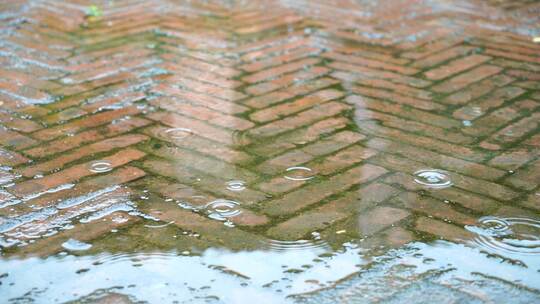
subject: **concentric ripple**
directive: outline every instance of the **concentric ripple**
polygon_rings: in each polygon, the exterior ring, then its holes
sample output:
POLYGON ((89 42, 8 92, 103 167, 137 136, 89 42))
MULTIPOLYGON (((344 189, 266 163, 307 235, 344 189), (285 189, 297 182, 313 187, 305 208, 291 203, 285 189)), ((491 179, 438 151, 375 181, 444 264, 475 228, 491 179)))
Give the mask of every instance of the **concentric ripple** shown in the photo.
POLYGON ((283 177, 289 180, 296 181, 304 181, 312 179, 315 177, 313 170, 307 167, 296 166, 294 167, 290 167, 286 169, 286 175, 283 177))
POLYGON ((282 252, 289 251, 309 251, 322 250, 326 250, 330 247, 326 242, 320 239, 313 240, 296 240, 292 241, 278 240, 268 240, 267 243, 268 248, 272 251, 282 252))
POLYGON ((246 189, 246 184, 244 181, 240 180, 233 180, 228 182, 227 183, 227 190, 237 192, 242 191, 246 189))
POLYGON ((480 246, 497 251, 515 254, 523 254, 525 255, 540 254, 540 221, 526 218, 499 218, 491 217, 483 217, 479 219, 479 225, 476 226, 470 225, 465 226, 466 229, 476 234, 474 241, 480 246))
POLYGON ((210 218, 221 221, 225 221, 229 218, 237 216, 241 213, 241 209, 240 211, 238 207, 241 205, 238 202, 230 200, 222 199, 217 199, 205 205, 205 210, 210 218))
POLYGON ((191 129, 185 128, 172 128, 168 129, 163 132, 165 136, 166 137, 175 140, 182 139, 187 137, 193 134, 193 132, 191 129))
POLYGON ((98 161, 94 161, 89 164, 89 170, 94 173, 103 173, 108 172, 112 170, 112 165, 109 161, 101 160, 96 160, 98 161))
POLYGON ((425 169, 414 172, 414 181, 419 184, 427 187, 440 189, 441 188, 445 188, 449 187, 453 185, 453 183, 450 177, 446 171, 435 169, 425 169))

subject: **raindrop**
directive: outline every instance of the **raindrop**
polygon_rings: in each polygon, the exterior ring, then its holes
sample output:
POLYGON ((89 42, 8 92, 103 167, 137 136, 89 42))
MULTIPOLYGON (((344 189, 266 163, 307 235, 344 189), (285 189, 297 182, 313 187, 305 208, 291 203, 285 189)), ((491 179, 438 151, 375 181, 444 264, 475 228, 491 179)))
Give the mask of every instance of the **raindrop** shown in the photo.
POLYGON ((89 164, 89 170, 94 173, 101 173, 108 172, 112 170, 112 165, 109 161, 101 160, 97 160, 99 161, 94 161, 89 164))
POLYGON ((90 244, 86 243, 73 239, 70 238, 70 239, 63 243, 62 244, 61 246, 65 249, 71 251, 82 251, 90 249, 93 246, 90 244))
POLYGON ((238 209, 239 203, 235 201, 223 199, 217 199, 207 204, 204 208, 207 213, 209 218, 221 221, 226 221, 227 219, 241 214, 241 210, 238 209))
POLYGON ((466 120, 462 121, 463 125, 467 127, 468 127, 472 126, 472 122, 469 120, 466 120))
POLYGON ((447 172, 441 170, 433 169, 425 169, 423 170, 419 170, 414 173, 415 178, 414 181, 419 184, 432 188, 446 188, 452 186, 453 184, 447 172))
POLYGON ((166 136, 167 137, 174 140, 181 139, 185 138, 193 134, 193 132, 191 129, 185 128, 172 128, 164 131, 164 132, 166 136))
POLYGON ((305 181, 314 178, 314 174, 312 169, 305 167, 290 167, 286 169, 287 174, 283 177, 289 180, 296 181, 305 181))
POLYGON ((474 241, 481 246, 492 250, 515 254, 529 255, 540 254, 540 221, 527 218, 501 218, 490 216, 478 219, 479 226, 469 225, 465 226, 466 229, 476 234, 474 241))
POLYGON ((227 186, 226 188, 231 191, 237 192, 242 191, 246 189, 246 184, 244 181, 240 180, 233 180, 228 182, 227 181, 227 186))

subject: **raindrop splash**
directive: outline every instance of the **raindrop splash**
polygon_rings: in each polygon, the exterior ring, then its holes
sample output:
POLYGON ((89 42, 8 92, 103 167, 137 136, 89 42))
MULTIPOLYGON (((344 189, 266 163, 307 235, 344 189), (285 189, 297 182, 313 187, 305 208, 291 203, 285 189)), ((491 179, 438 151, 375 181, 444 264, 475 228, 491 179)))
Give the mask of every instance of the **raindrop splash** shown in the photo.
POLYGON ((315 177, 313 170, 309 168, 296 166, 297 167, 290 167, 286 169, 286 175, 283 177, 289 180, 296 181, 304 181, 312 179, 315 177))
POLYGON ((174 140, 183 139, 193 134, 193 132, 191 129, 185 128, 172 128, 164 131, 165 136, 169 138, 174 140))
POLYGON ((218 199, 209 203, 204 207, 209 218, 221 221, 225 221, 229 218, 236 216, 242 213, 238 208, 240 204, 237 202, 230 200, 222 199, 218 199))
POLYGON ((99 161, 94 161, 89 164, 89 170, 94 173, 103 173, 108 172, 112 170, 112 165, 109 161, 101 160, 97 160, 99 161))
POLYGON ((531 255, 540 254, 540 221, 527 218, 501 218, 490 216, 479 218, 479 225, 470 225, 464 226, 467 230, 476 234, 474 242, 482 247, 496 251, 514 254, 527 255, 531 255))
POLYGON ((240 180, 233 180, 228 182, 227 183, 227 190, 237 192, 242 191, 246 189, 246 184, 244 181, 240 180))
POLYGON ((414 181, 419 184, 430 188, 434 188, 438 189, 445 188, 452 186, 453 184, 447 172, 442 170, 432 169, 425 169, 423 170, 419 170, 414 173, 415 178, 414 181))

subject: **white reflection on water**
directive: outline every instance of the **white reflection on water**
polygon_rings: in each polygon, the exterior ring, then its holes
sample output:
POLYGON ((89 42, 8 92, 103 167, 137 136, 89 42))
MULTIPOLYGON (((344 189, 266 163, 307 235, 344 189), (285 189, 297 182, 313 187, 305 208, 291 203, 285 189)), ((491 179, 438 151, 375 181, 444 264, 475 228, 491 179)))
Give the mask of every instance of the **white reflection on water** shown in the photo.
MULTIPOLYGON (((529 290, 521 295, 529 300, 540 299, 534 290, 540 290, 540 256, 521 256, 521 265, 496 257, 491 257, 477 248, 442 241, 431 244, 415 243, 380 257, 365 258, 361 250, 353 246, 341 251, 321 256, 327 249, 314 247, 310 250, 232 252, 210 248, 200 256, 186 256, 174 253, 107 254, 79 257, 61 255, 44 259, 35 258, 0 260, 0 279, 3 272, 9 275, 0 280, 0 302, 4 303, 13 298, 28 294, 38 303, 48 303, 50 299, 57 299, 61 302, 78 299, 99 289, 111 289, 151 303, 166 303, 199 299, 211 296, 224 303, 245 303, 246 299, 260 303, 281 303, 293 301, 288 295, 301 294, 314 291, 323 287, 332 288, 301 297, 305 302, 326 303, 330 299, 365 303, 377 299, 393 300, 398 286, 406 287, 420 280, 425 274, 436 275, 426 288, 442 288, 449 283, 448 293, 469 288, 475 282, 479 284, 482 293, 489 295, 491 287, 480 284, 487 278, 501 282, 519 290, 526 286, 529 290), (333 284, 350 275, 350 279, 338 284, 336 289, 333 284), (371 265, 362 269, 369 259, 371 265), (463 281, 472 282, 463 285, 463 281), (89 271, 80 272, 81 268, 89 271)), ((406 289, 403 296, 415 298, 410 293, 419 292, 406 289)), ((439 297, 442 290, 436 290, 439 297)))
POLYGON ((311 291, 321 286, 311 281, 316 280, 326 286, 326 282, 333 282, 357 271, 360 258, 357 251, 350 250, 313 262, 325 251, 322 247, 311 250, 232 252, 214 249, 206 250, 202 256, 185 256, 173 253, 121 254, 77 257, 73 256, 58 256, 41 259, 37 258, 0 260, 0 276, 3 272, 10 274, 5 278, 0 280, 0 302, 4 303, 9 299, 22 296, 29 291, 37 303, 49 303, 47 299, 58 299, 62 302, 76 299, 100 289, 106 289, 114 287, 125 287, 116 292, 130 294, 138 300, 143 300, 152 303, 169 303, 175 300, 183 301, 200 297, 215 296, 225 303, 245 303, 246 299, 255 300, 259 303, 284 303, 286 295, 311 291), (31 292, 41 291, 33 296, 31 292), (89 271, 80 272, 81 268, 89 271))

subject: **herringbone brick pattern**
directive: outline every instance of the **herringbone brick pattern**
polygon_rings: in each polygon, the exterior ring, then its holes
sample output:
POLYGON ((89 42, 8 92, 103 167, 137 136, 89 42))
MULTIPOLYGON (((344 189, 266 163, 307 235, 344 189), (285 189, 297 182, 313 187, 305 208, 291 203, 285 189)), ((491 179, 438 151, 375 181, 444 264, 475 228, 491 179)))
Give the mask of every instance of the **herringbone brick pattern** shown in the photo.
MULTIPOLYGON (((62 242, 71 237, 87 242, 108 235, 111 230, 135 231, 141 220, 154 219, 173 223, 181 230, 199 234, 207 246, 219 244, 234 249, 258 248, 262 239, 296 240, 319 230, 327 239, 338 238, 379 235, 382 241, 396 246, 422 234, 453 240, 470 237, 463 225, 474 224, 480 215, 509 214, 539 214, 540 45, 533 43, 540 7, 537 1, 461 1, 450 5, 435 1, 381 1, 376 6, 370 1, 250 1, 245 3, 160 1, 76 1, 4 1, 0 6, 0 126, 0 239, 3 250, 18 253, 47 254, 59 250, 62 242), (178 203, 198 208, 218 198, 238 201, 241 214, 230 218, 232 229, 200 213, 178 207, 178 203), (430 167, 447 171, 454 185, 444 189, 428 189, 414 182, 414 172, 430 167), (294 166, 308 168, 314 179, 284 178, 294 166), (242 180, 247 188, 241 192, 227 189, 228 181, 242 180)), ((158 237, 147 242, 160 245, 158 237)))

